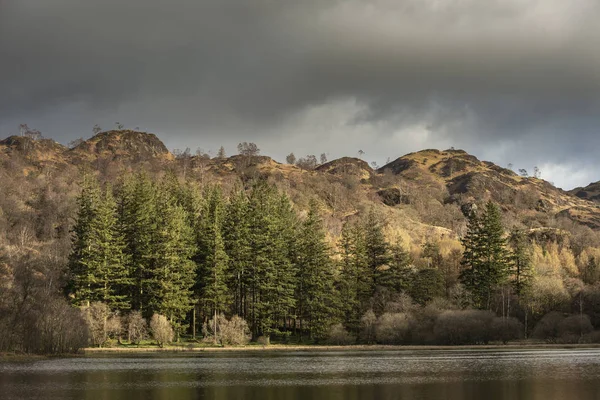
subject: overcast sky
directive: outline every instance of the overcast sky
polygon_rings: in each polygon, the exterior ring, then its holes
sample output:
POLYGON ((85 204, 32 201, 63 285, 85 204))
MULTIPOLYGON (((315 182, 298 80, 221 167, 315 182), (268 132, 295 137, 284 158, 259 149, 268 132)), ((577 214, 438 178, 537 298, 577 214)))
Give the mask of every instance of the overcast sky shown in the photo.
POLYGON ((17 132, 18 123, 26 123, 62 143, 90 135, 95 122, 105 129, 113 128, 116 121, 157 134, 169 148, 200 148, 215 152, 221 144, 232 154, 239 141, 256 141, 263 153, 281 160, 292 150, 297 155, 328 153, 329 159, 364 151, 363 159, 380 163, 423 148, 462 148, 484 160, 531 170, 538 165, 544 178, 566 189, 600 179, 600 2, 596 0, 131 0, 0 0, 0 138, 17 132))

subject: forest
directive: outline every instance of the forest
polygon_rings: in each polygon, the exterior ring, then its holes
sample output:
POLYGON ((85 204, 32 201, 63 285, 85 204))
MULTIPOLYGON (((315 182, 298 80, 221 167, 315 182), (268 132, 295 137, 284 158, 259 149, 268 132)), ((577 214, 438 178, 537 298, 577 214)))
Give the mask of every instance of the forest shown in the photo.
MULTIPOLYGON (((38 169, 20 181, 13 176, 32 159, 13 155, 2 164, 4 189, 0 197, 2 244, 0 252, 0 350, 47 354, 74 352, 83 347, 138 343, 151 339, 162 346, 171 342, 227 345, 283 343, 322 344, 394 344, 457 345, 532 340, 556 343, 593 343, 600 341, 600 274, 596 231, 562 220, 536 225, 493 196, 468 208, 446 203, 435 216, 431 206, 422 207, 423 199, 437 196, 430 189, 418 191, 420 183, 402 187, 412 198, 395 206, 371 197, 356 200, 352 195, 332 195, 256 169, 258 148, 240 144, 240 154, 229 159, 220 151, 216 159, 233 161, 239 167, 227 178, 206 174, 207 155, 182 152, 167 164, 128 165, 115 168, 99 161, 56 169, 38 169), (422 235, 399 228, 387 209, 401 210, 430 228, 422 235)), ((338 189, 357 193, 367 183, 379 191, 390 174, 373 175, 368 182, 353 177, 351 169, 342 170, 338 189)), ((323 179, 314 155, 310 166, 300 166, 305 181, 323 179)), ((523 195, 511 203, 525 204, 523 195)))

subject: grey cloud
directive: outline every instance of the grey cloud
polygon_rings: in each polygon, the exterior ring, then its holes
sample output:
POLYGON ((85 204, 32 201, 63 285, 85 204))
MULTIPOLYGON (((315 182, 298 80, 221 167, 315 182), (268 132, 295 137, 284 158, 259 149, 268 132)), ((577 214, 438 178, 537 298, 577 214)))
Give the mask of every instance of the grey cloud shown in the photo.
MULTIPOLYGON (((256 0, 0 0, 0 130, 7 132, 24 120, 63 142, 86 134, 96 121, 105 126, 118 121, 156 131, 169 146, 216 148, 221 142, 232 148, 237 141, 255 141, 281 159, 288 151, 329 152, 334 157, 352 149, 365 148, 379 163, 420 146, 435 147, 455 145, 502 164, 556 164, 568 168, 596 168, 594 149, 600 144, 600 53, 599 2, 592 0, 487 0, 332 0, 328 1, 256 0)), ((562 185, 581 184, 566 177, 562 185)))

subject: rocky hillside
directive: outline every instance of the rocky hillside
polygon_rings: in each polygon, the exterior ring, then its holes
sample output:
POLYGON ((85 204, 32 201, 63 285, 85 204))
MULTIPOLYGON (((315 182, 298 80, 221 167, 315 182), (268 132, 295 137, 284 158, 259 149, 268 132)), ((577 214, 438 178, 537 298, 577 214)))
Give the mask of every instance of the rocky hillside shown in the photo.
MULTIPOLYGON (((106 181, 116 181, 123 170, 145 170, 157 178, 167 170, 175 171, 183 179, 191 179, 203 184, 219 182, 225 190, 258 177, 270 180, 286 192, 300 210, 305 209, 311 199, 320 200, 333 243, 339 234, 343 221, 374 207, 386 218, 388 234, 399 238, 416 249, 431 238, 452 240, 457 245, 457 239, 464 231, 467 213, 491 198, 504 209, 506 225, 525 227, 532 230, 562 228, 567 222, 600 231, 600 206, 587 199, 596 199, 595 195, 565 192, 540 179, 522 177, 509 170, 479 159, 461 150, 425 150, 403 156, 377 170, 373 170, 365 161, 356 158, 346 157, 328 162, 309 172, 293 165, 279 163, 266 156, 244 155, 216 158, 201 154, 195 155, 185 153, 174 156, 154 134, 124 130, 103 132, 69 149, 49 139, 36 140, 26 137, 10 137, 0 142, 0 175, 7 190, 0 197, 0 225, 3 214, 9 229, 20 230, 14 215, 25 215, 37 206, 38 202, 50 196, 40 198, 40 191, 49 193, 59 191, 54 197, 62 199, 59 205, 46 207, 64 209, 61 222, 54 222, 55 229, 67 230, 81 169, 94 170, 106 181)), ((586 188, 584 193, 592 193, 592 189, 586 188)))
MULTIPOLYGON (((427 188, 443 193, 443 202, 458 204, 463 211, 469 210, 472 205, 490 200, 500 204, 505 211, 519 216, 520 219, 530 218, 545 219, 542 217, 566 217, 576 222, 600 230, 600 208, 595 204, 586 200, 586 196, 576 195, 555 187, 548 182, 537 178, 519 176, 513 171, 479 159, 461 150, 450 150, 442 151, 430 149, 408 154, 384 166, 377 171, 380 174, 393 174, 399 176, 417 188, 427 188)), ((401 188, 396 188, 398 194, 401 188)))

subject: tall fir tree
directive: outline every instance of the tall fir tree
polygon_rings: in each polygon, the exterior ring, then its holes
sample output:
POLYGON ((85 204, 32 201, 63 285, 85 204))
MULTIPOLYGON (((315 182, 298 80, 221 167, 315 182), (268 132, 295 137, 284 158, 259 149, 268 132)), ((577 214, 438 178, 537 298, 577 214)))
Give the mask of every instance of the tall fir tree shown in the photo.
POLYGON ((150 287, 153 279, 150 275, 150 271, 154 268, 154 263, 156 258, 155 235, 158 226, 157 189, 146 174, 141 173, 126 177, 121 186, 119 200, 120 225, 126 244, 125 250, 129 257, 128 261, 129 276, 132 280, 130 293, 133 309, 142 311, 146 317, 150 317, 152 311, 147 307, 150 300, 150 287))
POLYGON ((230 198, 226 208, 223 224, 223 235, 225 250, 228 257, 228 273, 229 279, 228 286, 232 289, 233 295, 233 313, 245 319, 249 316, 248 300, 247 296, 251 269, 250 268, 252 260, 251 256, 250 237, 250 223, 249 202, 248 197, 242 187, 236 187, 230 198))
POLYGON ((463 240, 464 251, 463 256, 463 264, 466 268, 461 275, 461 281, 471 293, 473 298, 473 304, 483 309, 490 309, 493 294, 496 289, 507 281, 510 270, 510 255, 507 249, 507 242, 502 225, 500 209, 489 200, 481 217, 472 216, 469 222, 467 234, 463 240))
POLYGON ((121 310, 130 308, 130 301, 127 291, 129 283, 128 271, 126 267, 126 256, 124 252, 125 243, 118 227, 117 206, 112 193, 112 189, 109 185, 102 191, 95 179, 88 176, 84 179, 82 191, 78 201, 79 205, 79 211, 74 230, 73 249, 70 258, 69 267, 71 279, 70 289, 75 303, 79 305, 88 305, 96 300, 105 303, 113 310, 121 310))
POLYGON ((324 337, 330 325, 337 321, 339 306, 339 297, 334 285, 334 278, 333 265, 322 221, 319 214, 318 203, 314 200, 310 202, 307 218, 303 222, 298 232, 298 251, 297 268, 296 303, 301 339, 304 328, 308 330, 310 339, 320 339, 324 337))
POLYGON ((531 246, 525 234, 522 230, 513 230, 510 235, 508 241, 511 248, 510 260, 511 260, 510 272, 511 276, 511 283, 515 293, 520 296, 523 292, 529 288, 532 282, 532 251, 531 246))
POLYGON ((196 251, 196 247, 193 229, 189 226, 186 211, 179 205, 172 191, 173 187, 167 181, 160 185, 156 206, 160 211, 153 240, 154 252, 154 258, 147 282, 149 298, 149 311, 165 315, 173 325, 178 333, 182 332, 185 327, 184 321, 187 313, 193 308, 193 288, 196 276, 196 265, 192 259, 196 251))
POLYGON ((274 187, 264 182, 260 181, 254 185, 249 201, 249 239, 250 257, 248 283, 249 309, 252 332, 255 337, 261 335, 269 338, 272 333, 279 333, 278 323, 288 315, 290 310, 294 305, 294 274, 292 262, 289 258, 289 250, 285 232, 281 234, 284 229, 289 215, 288 205, 283 205, 283 200, 274 187))
POLYGON ((376 286, 380 285, 380 280, 382 272, 388 268, 388 264, 390 260, 389 246, 384 235, 381 218, 372 207, 367 214, 362 224, 362 228, 364 233, 365 253, 369 271, 368 275, 364 277, 367 282, 371 287, 371 296, 374 292, 376 286))
MULTIPOLYGON (((217 186, 209 187, 206 193, 200 226, 201 237, 198 243, 199 247, 198 251, 200 264, 197 278, 200 291, 200 303, 203 307, 206 315, 212 315, 215 325, 217 321, 217 315, 228 310, 231 302, 231 295, 227 285, 228 279, 228 257, 225 251, 225 246, 222 233, 225 210, 224 199, 220 190, 217 186)), ((215 335, 214 339, 217 340, 216 334, 217 330, 215 326, 213 331, 215 335)))
POLYGON ((356 223, 346 222, 343 227, 340 242, 341 257, 340 258, 341 265, 340 278, 338 285, 340 291, 341 299, 345 316, 345 321, 347 328, 355 333, 359 331, 360 318, 367 308, 368 302, 371 297, 373 289, 373 272, 369 267, 368 259, 364 235, 360 224, 356 223))
POLYGON ((398 238, 395 243, 389 246, 389 259, 387 267, 379 271, 377 281, 378 285, 386 288, 393 293, 399 293, 407 289, 411 274, 410 267, 412 260, 409 253, 403 247, 401 239, 398 238))

